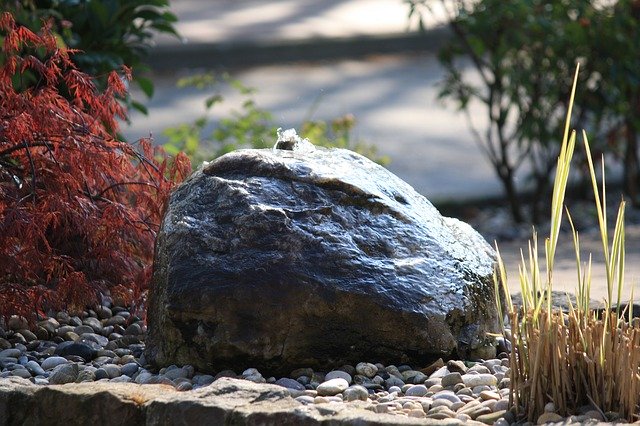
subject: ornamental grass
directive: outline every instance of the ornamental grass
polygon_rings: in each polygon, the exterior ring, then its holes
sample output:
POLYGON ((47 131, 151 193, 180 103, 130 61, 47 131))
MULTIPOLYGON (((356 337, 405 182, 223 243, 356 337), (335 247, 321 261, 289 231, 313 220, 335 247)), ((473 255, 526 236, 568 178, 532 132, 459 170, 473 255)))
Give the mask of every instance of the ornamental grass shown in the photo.
MULTIPOLYGON (((534 422, 545 410, 545 406, 551 402, 558 414, 565 416, 576 414, 581 406, 590 405, 600 412, 604 419, 617 419, 633 422, 640 418, 639 404, 640 384, 640 318, 633 318, 633 288, 629 303, 621 303, 624 286, 625 249, 624 199, 620 204, 611 236, 608 229, 604 169, 602 160, 602 183, 599 187, 586 133, 582 131, 582 142, 589 167, 599 226, 606 272, 607 293, 603 309, 591 309, 590 302, 592 260, 590 254, 585 262, 581 257, 580 240, 564 202, 576 140, 576 131, 570 131, 570 120, 579 69, 576 70, 553 189, 550 232, 544 243, 545 269, 541 269, 537 237, 535 230, 526 255, 521 250, 521 262, 519 266, 519 282, 522 295, 522 306, 514 306, 511 302, 505 266, 498 249, 498 261, 494 279, 497 294, 500 285, 506 294, 506 308, 511 326, 510 334, 503 328, 512 345, 510 357, 510 401, 518 414, 534 422), (576 258, 576 293, 575 304, 567 294, 569 309, 564 311, 552 305, 554 259, 564 211, 571 226, 576 258)), ((501 300, 497 297, 498 308, 502 310, 501 300)))

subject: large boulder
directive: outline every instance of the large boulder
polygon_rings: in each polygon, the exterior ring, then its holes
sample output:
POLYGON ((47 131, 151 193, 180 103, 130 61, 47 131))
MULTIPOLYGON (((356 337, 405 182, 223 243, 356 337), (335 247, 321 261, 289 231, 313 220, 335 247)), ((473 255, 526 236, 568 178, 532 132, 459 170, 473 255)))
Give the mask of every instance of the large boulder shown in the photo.
POLYGON ((486 333, 498 331, 498 318, 492 280, 494 252, 484 239, 467 224, 441 216, 431 203, 398 177, 362 156, 344 149, 315 149, 306 142, 287 149, 239 150, 204 165, 173 192, 158 236, 148 315, 147 359, 156 365, 189 364, 206 371, 255 367, 274 373, 287 373, 297 366, 324 367, 367 360, 389 363, 407 362, 422 363, 441 356, 468 356, 487 343, 486 333))

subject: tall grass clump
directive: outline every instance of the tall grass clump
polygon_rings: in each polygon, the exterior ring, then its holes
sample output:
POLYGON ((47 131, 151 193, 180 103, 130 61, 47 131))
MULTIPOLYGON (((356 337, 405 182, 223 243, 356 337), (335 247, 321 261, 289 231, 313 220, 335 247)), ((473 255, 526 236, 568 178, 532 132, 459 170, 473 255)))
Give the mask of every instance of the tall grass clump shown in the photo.
MULTIPOLYGON (((553 189, 550 232, 544 243, 546 269, 541 269, 535 230, 526 256, 521 251, 521 263, 519 267, 519 280, 522 296, 522 306, 514 306, 511 302, 504 264, 498 250, 498 264, 495 275, 496 287, 502 285, 505 292, 511 326, 510 383, 510 401, 519 414, 534 422, 544 412, 545 406, 552 401, 557 413, 563 416, 575 414, 580 406, 591 405, 603 414, 634 422, 639 419, 640 367, 640 319, 632 317, 633 309, 621 310, 621 299, 623 291, 625 258, 624 201, 620 203, 612 234, 608 234, 604 166, 602 172, 602 185, 599 189, 586 132, 582 132, 583 144, 589 168, 601 236, 606 274, 607 295, 603 311, 590 308, 591 255, 585 263, 581 258, 580 241, 567 208, 566 214, 572 230, 576 260, 576 296, 575 303, 567 296, 569 303, 568 313, 552 306, 553 271, 555 254, 563 215, 565 194, 576 140, 576 131, 570 131, 570 120, 574 99, 578 72, 577 68, 573 84, 553 189)), ((633 290, 631 300, 626 306, 631 308, 633 303, 633 290)))

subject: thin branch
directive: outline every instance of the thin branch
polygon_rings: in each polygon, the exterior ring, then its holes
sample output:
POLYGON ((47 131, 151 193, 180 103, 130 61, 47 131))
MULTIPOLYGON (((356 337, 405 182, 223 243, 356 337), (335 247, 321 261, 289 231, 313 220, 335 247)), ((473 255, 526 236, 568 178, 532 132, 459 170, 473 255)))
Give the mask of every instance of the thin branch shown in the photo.
POLYGON ((119 186, 132 185, 138 185, 151 187, 155 189, 159 189, 156 185, 146 182, 132 181, 128 181, 126 182, 118 182, 113 184, 102 190, 102 191, 95 195, 88 195, 92 198, 102 198, 103 194, 119 186))

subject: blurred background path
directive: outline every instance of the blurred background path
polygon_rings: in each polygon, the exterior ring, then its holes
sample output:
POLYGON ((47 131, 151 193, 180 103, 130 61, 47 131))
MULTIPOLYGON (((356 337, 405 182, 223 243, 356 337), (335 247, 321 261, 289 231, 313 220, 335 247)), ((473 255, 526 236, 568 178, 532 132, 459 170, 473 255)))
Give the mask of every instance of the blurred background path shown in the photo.
MULTIPOLYGON (((157 142, 166 141, 161 132, 167 127, 192 121, 204 113, 204 101, 212 92, 175 88, 177 78, 208 70, 226 70, 246 85, 258 89, 255 98, 258 106, 269 111, 283 128, 298 127, 307 119, 329 120, 349 112, 356 117, 355 137, 374 145, 392 160, 388 168, 437 205, 442 202, 480 200, 501 195, 501 186, 473 138, 464 115, 437 100, 437 84, 444 75, 435 54, 449 33, 435 21, 426 22, 428 30, 425 34, 418 33, 416 23, 408 21, 408 7, 400 0, 248 0, 238 1, 174 0, 171 7, 180 20, 176 26, 187 42, 161 36, 149 60, 154 69, 155 95, 148 104, 149 116, 132 113, 131 125, 123 129, 126 137, 132 140, 152 134, 157 142)), ((558 283, 557 290, 573 290, 576 277, 571 238, 566 236, 559 249, 555 277, 558 283)), ((630 227, 627 241, 628 250, 627 281, 635 285, 635 294, 640 295, 640 227, 630 227)), ((526 241, 499 242, 508 265, 513 291, 517 290, 517 265, 520 248, 526 248, 526 241)), ((211 111, 213 122, 240 108, 243 99, 236 93, 224 90, 225 102, 211 111)), ((600 300, 606 292, 604 266, 595 253, 593 298, 600 300)), ((598 252, 599 235, 582 235, 584 247, 598 252)), ((481 127, 486 122, 481 107, 472 110, 473 121, 481 127)))

